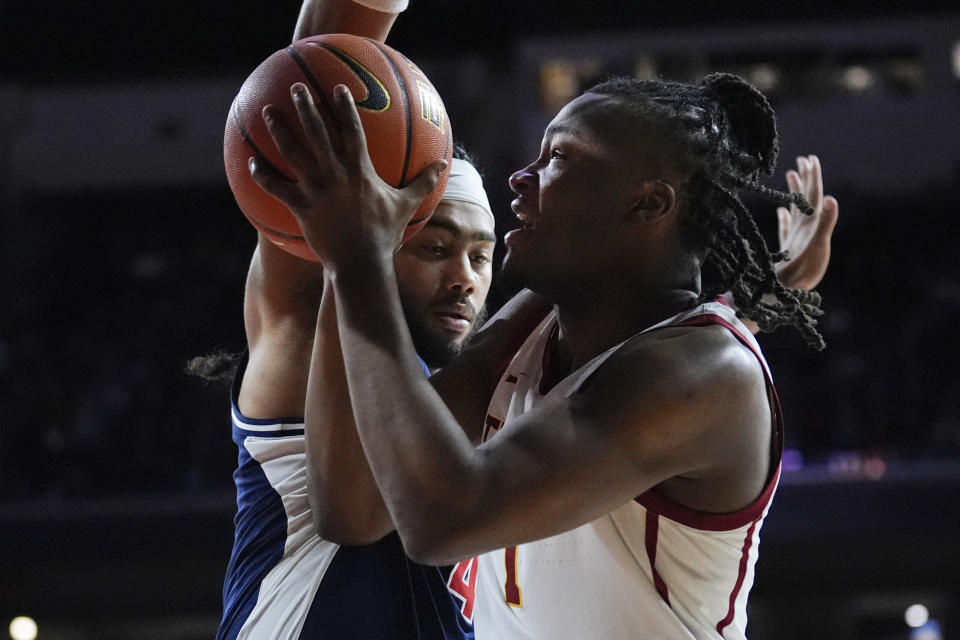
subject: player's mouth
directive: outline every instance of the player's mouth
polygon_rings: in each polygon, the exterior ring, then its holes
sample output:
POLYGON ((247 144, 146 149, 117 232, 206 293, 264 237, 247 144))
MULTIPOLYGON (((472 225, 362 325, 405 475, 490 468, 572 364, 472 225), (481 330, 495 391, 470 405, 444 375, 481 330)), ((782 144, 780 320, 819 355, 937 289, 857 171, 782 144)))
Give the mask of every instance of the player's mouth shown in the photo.
POLYGON ((536 229, 541 217, 539 213, 528 210, 524 208, 520 197, 511 202, 511 208, 517 219, 521 222, 521 227, 507 233, 504 239, 505 244, 509 247, 514 246, 520 241, 521 237, 531 235, 536 229))
POLYGON ((534 213, 524 208, 520 198, 516 198, 511 203, 511 209, 517 218, 521 223, 523 229, 531 230, 531 231, 535 229, 540 218, 539 213, 534 213))
POLYGON ((468 305, 456 304, 454 305, 447 305, 434 309, 433 314, 441 328, 447 331, 459 334, 466 333, 470 328, 474 315, 468 305))

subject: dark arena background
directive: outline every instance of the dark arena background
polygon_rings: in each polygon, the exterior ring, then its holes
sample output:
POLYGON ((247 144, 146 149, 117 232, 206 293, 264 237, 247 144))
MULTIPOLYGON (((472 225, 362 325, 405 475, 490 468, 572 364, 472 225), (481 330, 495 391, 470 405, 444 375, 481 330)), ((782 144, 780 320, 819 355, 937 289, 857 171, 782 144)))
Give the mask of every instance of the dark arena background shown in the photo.
MULTIPOLYGON (((222 580, 232 540, 233 468, 227 389, 204 385, 180 372, 187 358, 217 349, 241 350, 243 280, 256 235, 235 206, 222 169, 222 134, 227 108, 244 78, 262 59, 288 43, 299 8, 297 0, 265 2, 105 0, 93 3, 0 3, 0 292, 0 639, 20 615, 35 620, 41 640, 212 639, 219 617, 222 580)), ((841 201, 832 264, 823 283, 825 352, 808 351, 791 331, 761 336, 785 406, 788 438, 783 481, 766 525, 751 603, 750 637, 759 640, 931 640, 960 637, 960 339, 960 259, 956 233, 960 202, 960 9, 950 3, 815 3, 656 3, 620 0, 562 2, 413 0, 388 41, 425 69, 445 99, 457 137, 478 154, 502 233, 513 226, 506 177, 534 156, 543 126, 564 102, 598 78, 616 72, 692 80, 719 69, 743 74, 772 97, 783 138, 776 187, 798 154, 819 154, 827 190, 841 201)), ((9 629, 16 640, 33 637, 31 624, 21 619, 9 629)), ((776 216, 770 207, 759 223, 772 240, 776 216)), ((507 292, 494 291, 493 307, 507 292)))

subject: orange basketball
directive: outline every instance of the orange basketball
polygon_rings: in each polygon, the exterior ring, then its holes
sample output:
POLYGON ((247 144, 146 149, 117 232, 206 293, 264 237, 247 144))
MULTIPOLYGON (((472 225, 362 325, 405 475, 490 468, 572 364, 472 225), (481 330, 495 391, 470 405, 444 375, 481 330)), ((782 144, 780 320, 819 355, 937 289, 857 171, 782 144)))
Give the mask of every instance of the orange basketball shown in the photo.
MULTIPOLYGON (((308 87, 321 114, 328 113, 333 88, 338 84, 346 84, 354 97, 365 133, 372 163, 381 179, 396 187, 405 186, 426 167, 440 159, 452 160, 452 136, 444 105, 429 79, 414 63, 392 48, 375 40, 344 34, 329 34, 303 39, 272 55, 256 68, 243 84, 230 109, 224 134, 224 158, 227 177, 239 207, 252 224, 278 246, 299 257, 315 261, 317 257, 306 243, 296 220, 285 205, 262 190, 249 175, 248 158, 254 156, 293 180, 295 176, 274 145, 261 115, 263 106, 273 103, 296 134, 302 133, 289 91, 291 84, 302 82, 308 87)), ((435 189, 425 200, 414 216, 404 234, 404 242, 424 225, 439 202, 449 176, 448 167, 442 173, 435 189)))

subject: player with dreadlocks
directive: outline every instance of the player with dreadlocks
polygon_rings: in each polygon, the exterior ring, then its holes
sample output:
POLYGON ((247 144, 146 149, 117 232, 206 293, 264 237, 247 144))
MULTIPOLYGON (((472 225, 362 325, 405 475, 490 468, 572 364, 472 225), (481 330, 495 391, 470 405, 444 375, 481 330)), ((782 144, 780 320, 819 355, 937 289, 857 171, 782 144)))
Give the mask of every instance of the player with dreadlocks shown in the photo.
POLYGON ((785 193, 761 186, 759 176, 773 174, 779 149, 774 112, 764 94, 732 74, 717 73, 706 77, 699 86, 661 80, 614 79, 595 86, 589 92, 625 98, 636 116, 675 146, 680 170, 686 174, 690 205, 681 225, 692 250, 703 256, 701 300, 708 300, 729 291, 743 316, 753 319, 764 332, 789 324, 799 329, 808 343, 821 350, 824 346, 814 318, 820 314, 820 295, 810 290, 786 289, 777 278, 773 264, 789 256, 769 251, 752 215, 736 193, 743 188, 785 206, 795 205, 809 215, 813 210, 801 193, 785 193), (764 293, 773 297, 774 303, 763 302, 764 293))
MULTIPOLYGON (((792 323, 819 345, 813 318, 819 311, 816 296, 786 288, 776 280, 771 256, 739 194, 744 189, 806 208, 803 198, 760 187, 758 177, 774 168, 779 143, 773 113, 763 94, 736 76, 714 75, 697 85, 617 79, 596 86, 566 105, 547 127, 537 159, 510 177, 514 212, 523 226, 507 235, 503 270, 518 275, 529 289, 504 306, 459 358, 429 380, 421 373, 404 316, 392 257, 406 222, 436 181, 437 165, 400 191, 380 181, 369 162, 356 109, 345 86, 333 91, 333 110, 344 137, 336 150, 319 134, 310 141, 319 163, 297 152, 283 122, 270 129, 301 181, 295 185, 254 169, 258 183, 290 206, 327 273, 315 342, 342 353, 342 358, 313 358, 308 388, 307 425, 326 415, 323 383, 338 373, 348 386, 355 428, 387 514, 411 557, 425 563, 458 563, 449 585, 475 615, 476 638, 743 638, 761 527, 779 478, 784 428, 769 369, 751 332, 717 295, 728 289, 744 314, 766 328, 792 323), (317 197, 305 206, 301 188, 317 197)), ((311 102, 297 106, 306 132, 326 126, 311 102)))

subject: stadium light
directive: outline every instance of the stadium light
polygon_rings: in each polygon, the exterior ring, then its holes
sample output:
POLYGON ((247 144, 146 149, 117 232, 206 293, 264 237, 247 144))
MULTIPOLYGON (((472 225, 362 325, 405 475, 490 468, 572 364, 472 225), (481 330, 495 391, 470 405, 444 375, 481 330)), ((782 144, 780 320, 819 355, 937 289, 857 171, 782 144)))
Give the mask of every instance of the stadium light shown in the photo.
POLYGON ((923 604, 913 604, 906 609, 904 617, 907 625, 913 628, 919 628, 924 626, 929 619, 929 611, 923 604))
POLYGON ((24 616, 18 616, 13 619, 9 626, 9 633, 12 640, 33 640, 37 639, 38 629, 37 623, 32 618, 24 616))

